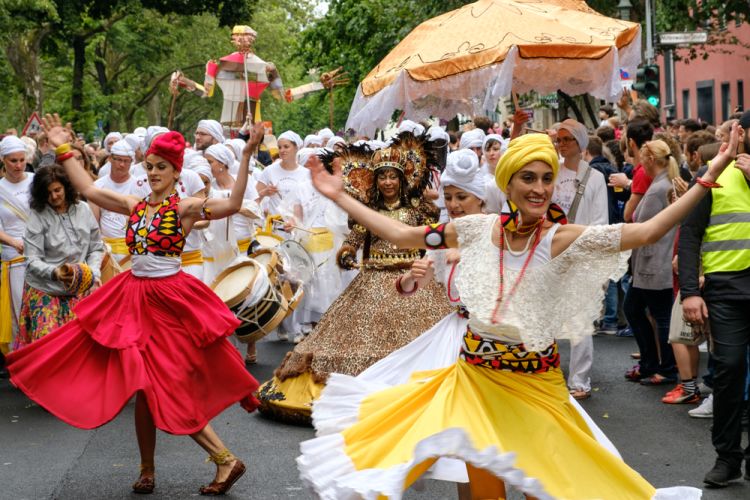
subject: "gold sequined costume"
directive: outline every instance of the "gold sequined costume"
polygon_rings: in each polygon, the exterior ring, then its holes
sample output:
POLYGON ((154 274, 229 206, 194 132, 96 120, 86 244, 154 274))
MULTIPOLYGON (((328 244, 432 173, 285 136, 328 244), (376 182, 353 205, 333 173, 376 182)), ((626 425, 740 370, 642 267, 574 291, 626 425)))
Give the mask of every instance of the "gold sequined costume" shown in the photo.
MULTIPOLYGON (((432 279, 427 287, 410 296, 399 296, 395 286, 396 277, 408 270, 414 260, 420 258, 420 251, 398 249, 392 244, 369 233, 361 226, 355 224, 342 249, 356 250, 362 248, 365 255, 360 273, 330 307, 309 337, 288 353, 272 379, 264 384, 259 391, 260 411, 265 415, 278 420, 309 425, 312 404, 319 396, 329 374, 333 372, 355 376, 390 353, 410 342, 443 318, 451 309, 442 287, 432 279)), ((381 209, 380 212, 413 226, 435 222, 438 212, 433 203, 423 201, 415 208, 409 206, 392 210, 381 209)))

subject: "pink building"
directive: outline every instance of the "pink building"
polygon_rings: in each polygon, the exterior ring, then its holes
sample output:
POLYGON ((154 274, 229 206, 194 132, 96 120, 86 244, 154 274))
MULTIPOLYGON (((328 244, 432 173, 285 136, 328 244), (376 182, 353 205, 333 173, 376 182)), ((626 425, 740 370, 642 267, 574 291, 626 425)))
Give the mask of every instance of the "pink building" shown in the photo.
MULTIPOLYGON (((675 61, 675 109, 672 115, 676 118, 698 118, 711 124, 719 124, 728 118, 736 107, 743 110, 750 107, 750 49, 737 45, 711 46, 708 59, 698 58, 692 61, 675 61)), ((732 24, 726 28, 744 44, 750 44, 750 24, 732 24)), ((659 56, 658 61, 661 71, 662 106, 667 104, 667 88, 665 79, 664 56, 659 56)), ((687 54, 687 49, 677 49, 677 54, 687 54)))

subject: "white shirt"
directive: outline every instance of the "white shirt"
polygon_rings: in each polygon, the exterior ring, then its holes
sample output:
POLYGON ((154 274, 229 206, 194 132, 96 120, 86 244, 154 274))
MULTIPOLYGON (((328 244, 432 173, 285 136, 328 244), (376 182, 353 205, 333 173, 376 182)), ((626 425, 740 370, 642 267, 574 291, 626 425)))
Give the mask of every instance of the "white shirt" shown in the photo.
MULTIPOLYGON (((16 212, 16 209, 23 213, 28 217, 30 213, 30 188, 34 174, 26 172, 26 179, 16 183, 12 183, 5 178, 0 179, 0 218, 0 230, 17 239, 23 239, 26 225, 25 220, 19 217, 16 212), (4 193, 10 193, 11 199, 7 200, 4 193), (11 204, 13 208, 7 206, 11 204)), ((2 260, 10 260, 19 256, 15 249, 8 245, 3 245, 1 256, 2 260)))
POLYGON ((255 176, 257 181, 262 183, 267 186, 272 185, 278 188, 278 193, 272 196, 264 198, 263 203, 263 208, 270 214, 280 214, 284 211, 293 213, 292 198, 299 185, 307 183, 311 183, 311 177, 308 169, 302 166, 297 165, 296 170, 287 170, 283 169, 279 161, 266 168, 259 174, 255 176))
POLYGON ((577 171, 571 170, 561 164, 557 179, 552 201, 560 205, 567 214, 571 208, 577 187, 582 180, 587 170, 591 171, 586 187, 578 208, 575 220, 568 222, 585 225, 606 225, 609 221, 609 214, 606 182, 604 176, 597 170, 590 167, 587 162, 581 160, 577 171))
MULTIPOLYGON (((127 225, 129 217, 120 213, 114 212, 100 207, 100 218, 99 223, 102 236, 108 238, 124 238, 127 229, 127 225)), ((109 175, 96 179, 94 183, 97 187, 110 190, 120 194, 127 195, 137 194, 136 185, 136 179, 131 176, 123 183, 115 183, 109 175)))
MULTIPOLYGON (((255 231, 255 222, 262 219, 252 219, 240 214, 234 214, 231 219, 236 238, 240 240, 252 237, 255 231)), ((243 197, 242 207, 247 209, 259 215, 260 210, 256 202, 258 195, 255 185, 254 179, 250 176, 243 197)), ((219 188, 215 181, 212 184, 210 198, 230 198, 231 190, 219 188)))

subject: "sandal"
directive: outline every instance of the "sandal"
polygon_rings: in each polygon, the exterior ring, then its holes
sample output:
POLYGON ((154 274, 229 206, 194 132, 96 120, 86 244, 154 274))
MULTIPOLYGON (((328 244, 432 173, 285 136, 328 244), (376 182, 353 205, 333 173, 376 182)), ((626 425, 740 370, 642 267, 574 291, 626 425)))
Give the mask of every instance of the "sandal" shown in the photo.
POLYGON ((154 468, 141 466, 141 471, 138 480, 133 484, 132 489, 133 492, 139 494, 152 494, 155 488, 154 468))
POLYGON ((672 377, 666 377, 662 375, 658 374, 654 374, 653 376, 643 378, 638 382, 642 385, 657 385, 672 384, 677 382, 676 378, 672 377))
POLYGON ((200 494, 206 496, 218 496, 227 494, 233 485, 246 471, 246 466, 241 460, 236 459, 235 464, 226 480, 221 482, 213 481, 208 485, 200 488, 200 494))
POLYGON ((587 391, 582 389, 571 389, 569 392, 572 397, 577 400, 583 400, 587 399, 591 397, 591 391, 587 391))
POLYGON ((257 362, 257 356, 256 354, 252 354, 252 355, 249 354, 245 356, 245 363, 248 364, 256 364, 257 362))

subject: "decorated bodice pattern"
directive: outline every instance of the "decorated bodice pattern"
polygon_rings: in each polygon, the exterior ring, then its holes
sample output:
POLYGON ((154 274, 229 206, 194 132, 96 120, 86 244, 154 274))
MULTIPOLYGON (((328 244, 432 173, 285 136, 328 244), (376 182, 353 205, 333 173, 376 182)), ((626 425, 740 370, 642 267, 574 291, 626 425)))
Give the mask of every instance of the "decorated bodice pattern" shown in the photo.
POLYGON ((185 239, 178 211, 178 207, 180 199, 176 192, 172 192, 159 206, 149 222, 147 213, 148 197, 139 202, 135 207, 129 218, 126 234, 126 242, 130 254, 140 255, 149 254, 170 257, 177 257, 181 255, 185 243, 185 239))

